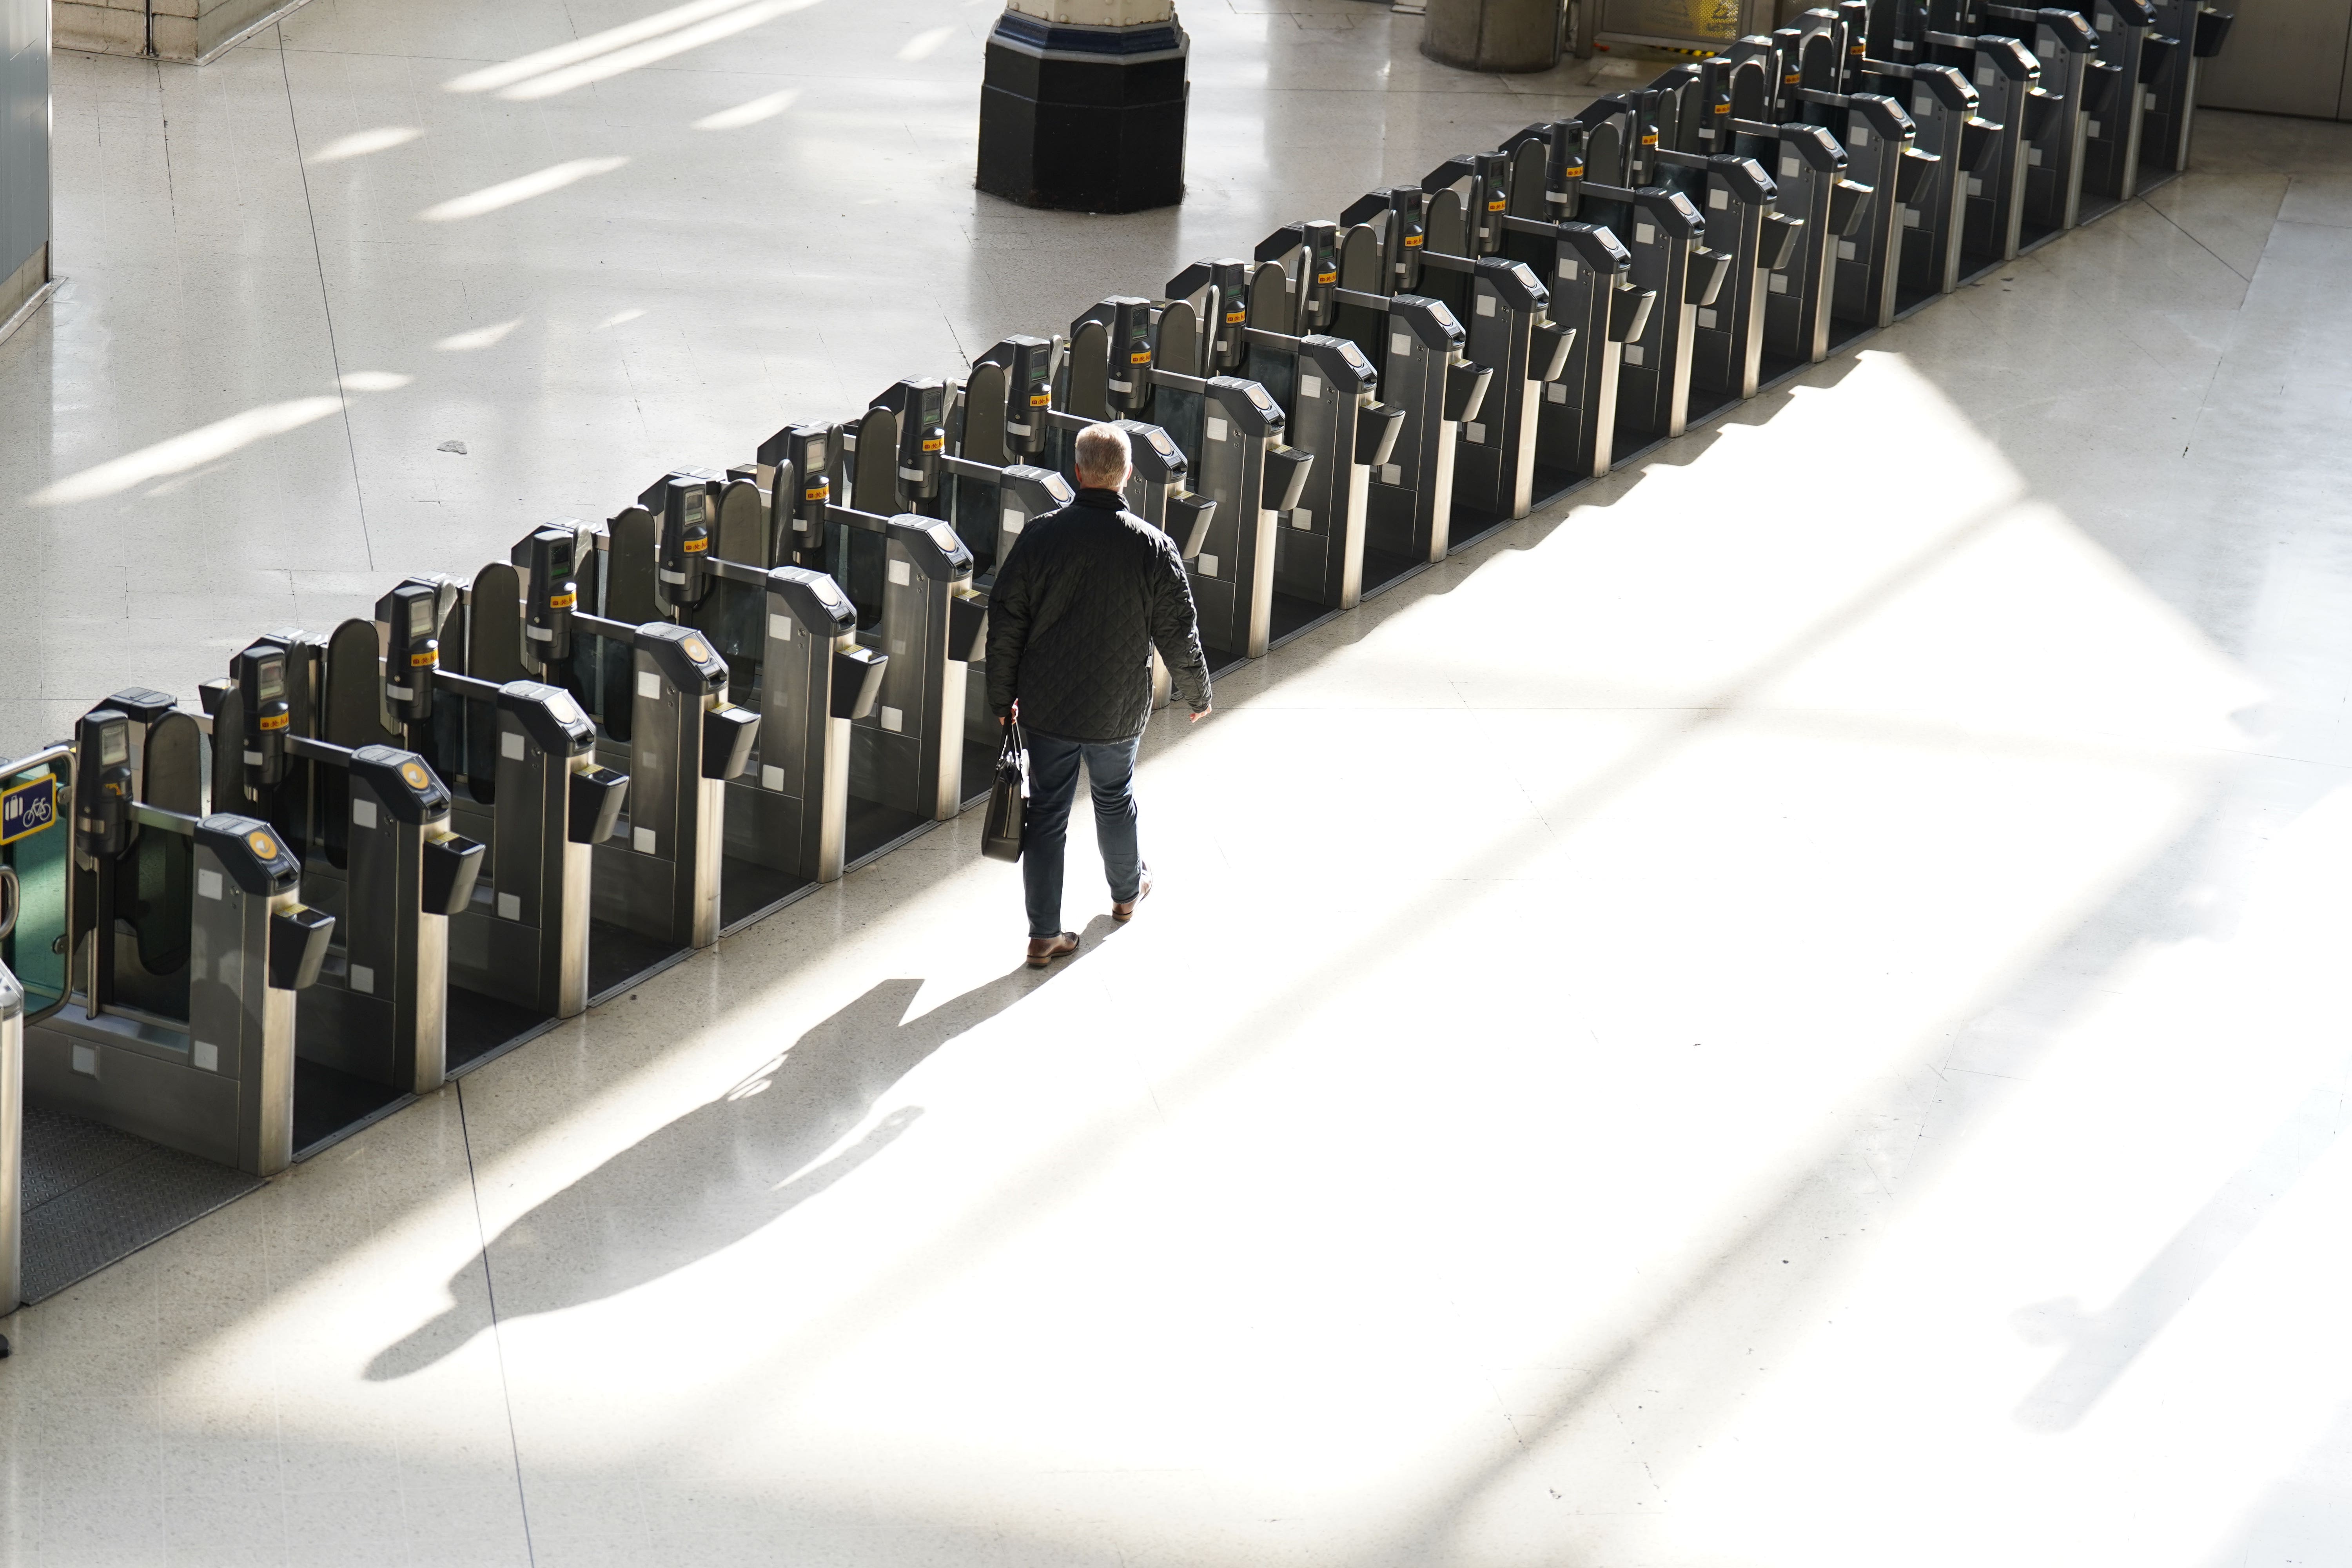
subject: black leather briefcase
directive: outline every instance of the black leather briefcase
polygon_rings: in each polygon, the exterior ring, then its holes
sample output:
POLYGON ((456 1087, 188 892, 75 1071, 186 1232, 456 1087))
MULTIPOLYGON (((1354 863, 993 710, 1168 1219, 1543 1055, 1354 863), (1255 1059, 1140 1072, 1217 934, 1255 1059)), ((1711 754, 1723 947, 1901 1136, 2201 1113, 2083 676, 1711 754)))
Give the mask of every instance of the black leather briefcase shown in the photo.
POLYGON ((1017 723, 1006 723, 984 822, 982 849, 987 858, 1017 863, 1022 853, 1027 788, 1025 750, 1017 723))

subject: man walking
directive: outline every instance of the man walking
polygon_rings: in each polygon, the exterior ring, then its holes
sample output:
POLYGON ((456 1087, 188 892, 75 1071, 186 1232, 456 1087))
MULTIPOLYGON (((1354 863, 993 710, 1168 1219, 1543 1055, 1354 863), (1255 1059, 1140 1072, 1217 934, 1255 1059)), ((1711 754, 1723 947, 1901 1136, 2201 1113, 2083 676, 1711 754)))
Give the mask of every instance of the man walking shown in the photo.
POLYGON ((1027 525, 1003 563, 990 596, 986 659, 989 702, 1001 722, 1017 718, 1024 727, 1031 769, 1022 856, 1029 926, 1028 964, 1039 970, 1077 950, 1078 936, 1061 928, 1066 834, 1081 760, 1090 779, 1099 845, 1117 921, 1128 921, 1152 886, 1139 855, 1131 775, 1151 702, 1151 650, 1157 647, 1195 721, 1211 711, 1211 693, 1190 584, 1173 541, 1121 504, 1132 455, 1127 434, 1113 425, 1096 423, 1076 437, 1076 468, 1081 489, 1074 502, 1027 525))

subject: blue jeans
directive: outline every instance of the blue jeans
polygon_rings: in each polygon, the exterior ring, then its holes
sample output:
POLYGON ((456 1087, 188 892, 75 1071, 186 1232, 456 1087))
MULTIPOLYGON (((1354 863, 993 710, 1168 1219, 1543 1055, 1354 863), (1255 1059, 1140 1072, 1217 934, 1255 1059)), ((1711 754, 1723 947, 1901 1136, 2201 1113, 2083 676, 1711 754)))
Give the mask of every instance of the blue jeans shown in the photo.
POLYGON ((1024 813, 1022 863, 1031 937, 1049 938, 1060 935, 1066 831, 1082 759, 1090 780, 1098 842, 1113 902, 1131 901, 1139 892, 1141 868, 1138 841, 1138 812, 1130 785, 1141 736, 1113 742, 1079 742, 1024 730, 1030 769, 1030 792, 1024 813))

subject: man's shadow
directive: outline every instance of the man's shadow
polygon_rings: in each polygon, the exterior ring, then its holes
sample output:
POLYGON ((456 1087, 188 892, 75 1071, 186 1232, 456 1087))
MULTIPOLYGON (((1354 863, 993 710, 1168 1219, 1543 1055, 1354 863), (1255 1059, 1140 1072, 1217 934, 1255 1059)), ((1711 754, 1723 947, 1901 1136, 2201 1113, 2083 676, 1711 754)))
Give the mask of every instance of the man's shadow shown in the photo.
MULTIPOLYGON (((901 1107, 827 1161, 817 1158, 862 1121, 889 1088, 948 1042, 1003 1013, 1076 963, 1075 957, 1041 973, 1020 967, 907 1022, 904 1016, 924 983, 914 978, 885 981, 803 1034, 791 1048, 723 1095, 656 1131, 515 1219, 485 1248, 496 1316, 501 1321, 585 1304, 654 1280, 740 1241, 843 1179, 886 1148, 922 1114, 920 1107, 901 1107)), ((422 1371, 462 1347, 482 1325, 465 1289, 470 1264, 449 1281, 452 1307, 373 1358, 365 1374, 375 1382, 422 1371)), ((1106 916, 1090 922, 1079 957, 1116 928, 1106 916)))

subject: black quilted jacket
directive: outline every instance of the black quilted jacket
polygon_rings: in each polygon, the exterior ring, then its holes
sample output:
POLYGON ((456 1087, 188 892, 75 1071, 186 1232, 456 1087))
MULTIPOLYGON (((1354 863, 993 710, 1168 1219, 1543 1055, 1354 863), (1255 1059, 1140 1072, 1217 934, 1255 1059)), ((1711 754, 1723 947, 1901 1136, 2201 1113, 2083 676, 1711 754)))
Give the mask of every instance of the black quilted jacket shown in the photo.
POLYGON ((1066 739, 1099 742, 1127 740, 1143 731, 1151 706, 1150 651, 1155 645, 1171 670, 1177 696, 1197 712, 1210 706, 1210 687, 1189 583, 1175 545, 1164 532, 1123 509, 1118 491, 1082 489, 1072 504, 1031 522, 1022 532, 998 571, 990 598, 986 657, 989 703, 999 718, 1019 699, 1023 725, 1066 739))

